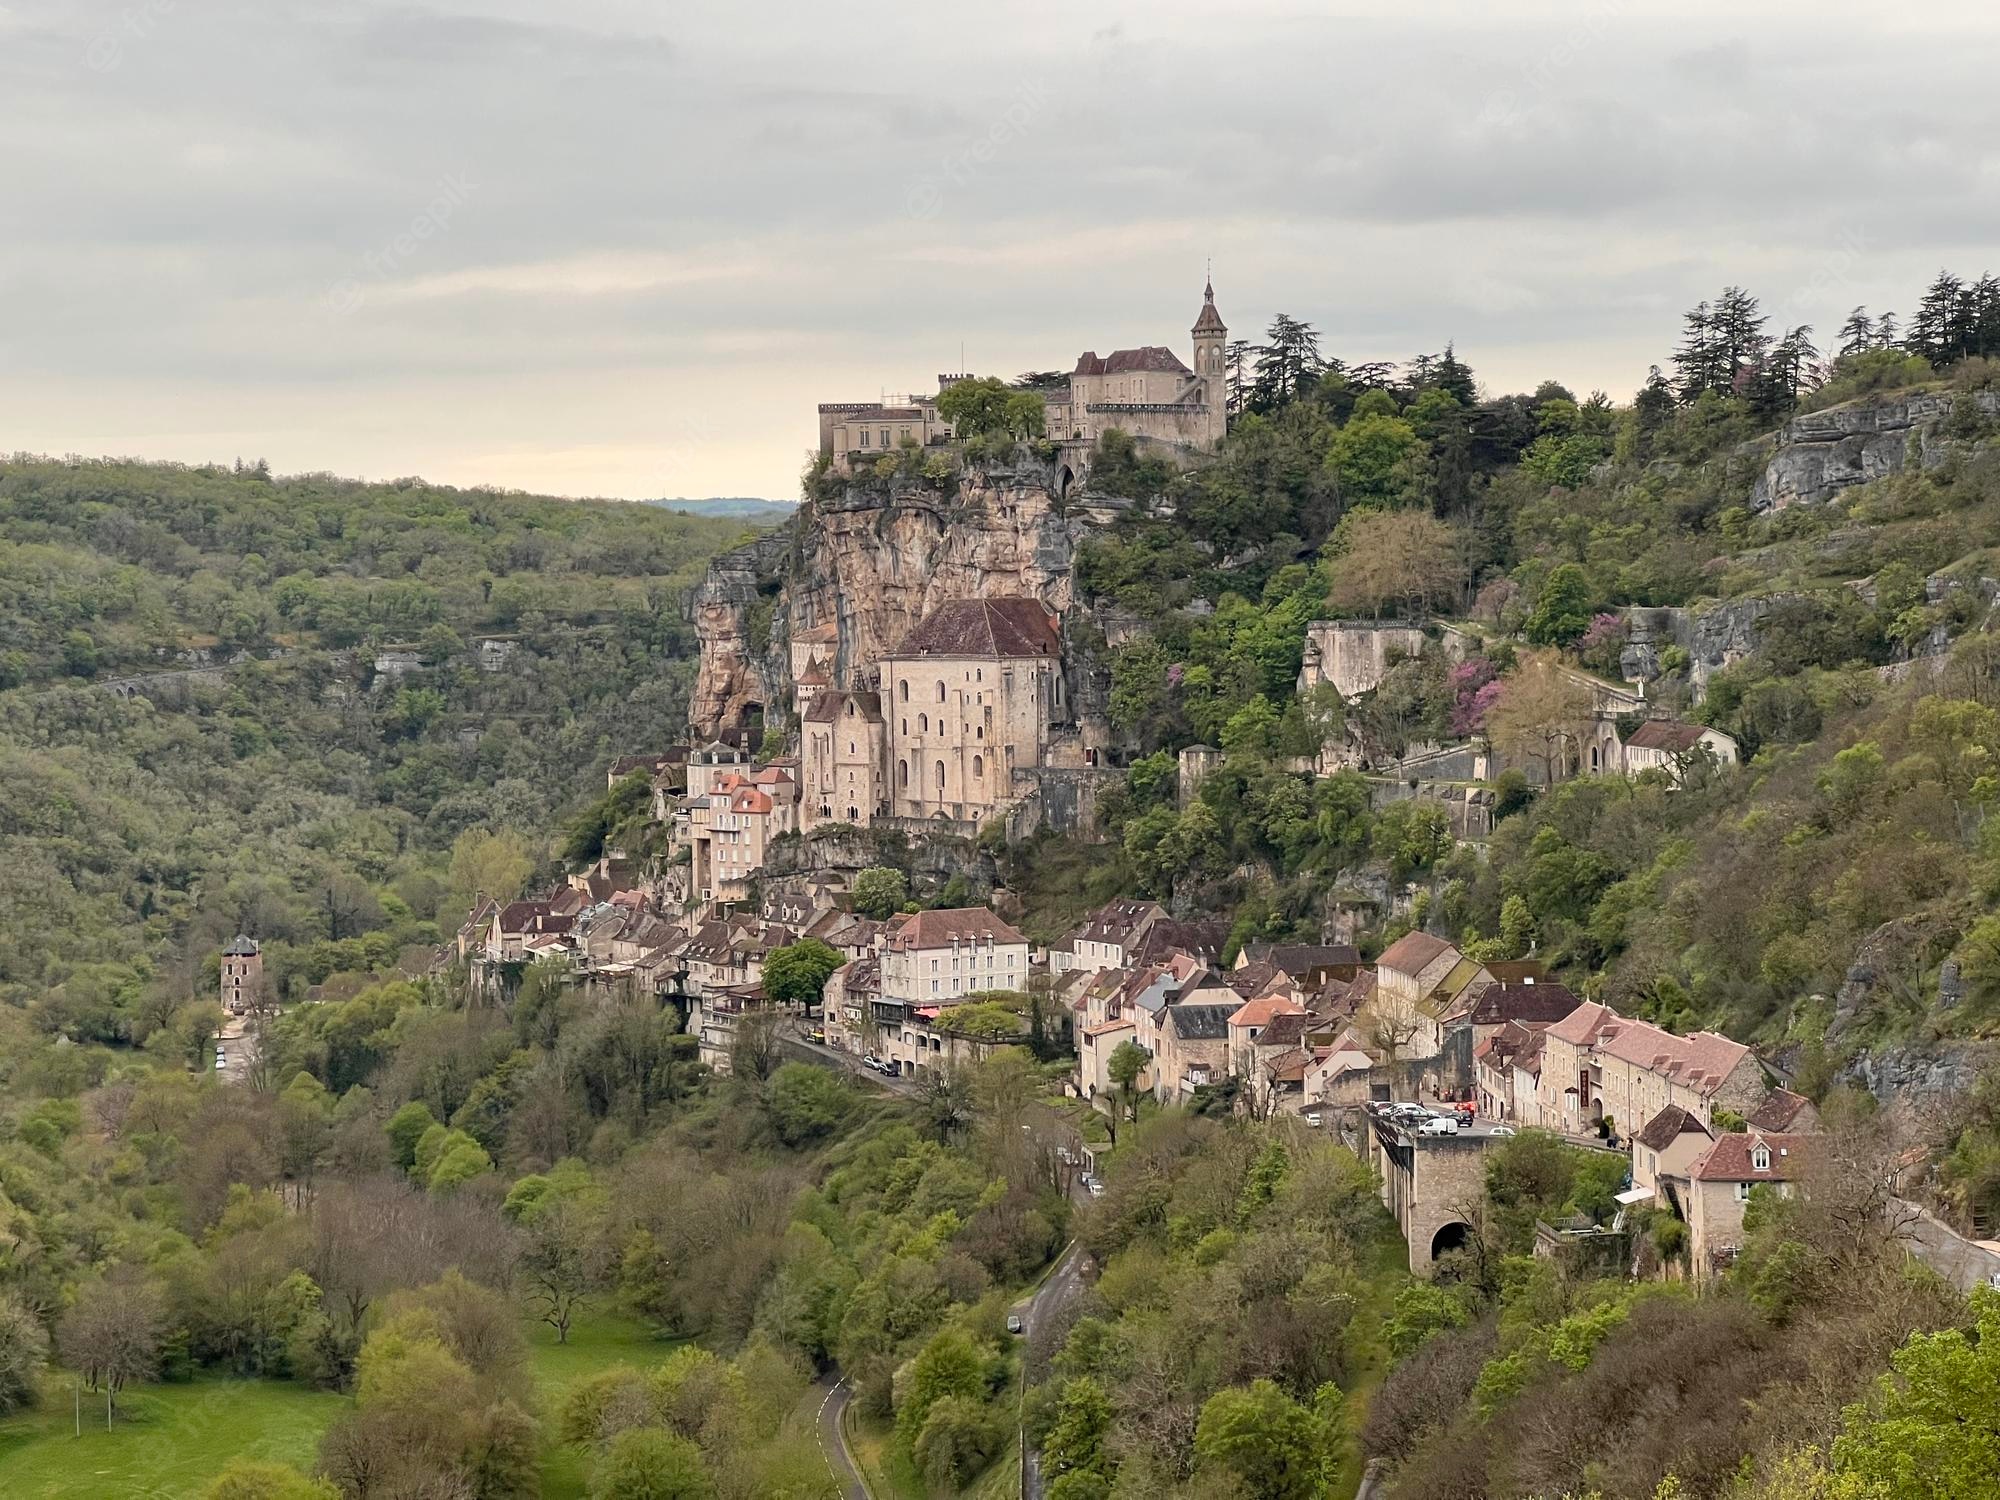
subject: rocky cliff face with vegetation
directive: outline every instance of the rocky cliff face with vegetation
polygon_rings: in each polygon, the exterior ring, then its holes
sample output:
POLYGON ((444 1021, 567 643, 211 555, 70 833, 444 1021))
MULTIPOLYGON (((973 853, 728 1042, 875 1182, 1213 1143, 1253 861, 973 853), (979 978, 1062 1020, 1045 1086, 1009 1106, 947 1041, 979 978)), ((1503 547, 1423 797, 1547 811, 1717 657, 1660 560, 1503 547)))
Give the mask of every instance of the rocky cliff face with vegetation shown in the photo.
POLYGON ((700 665, 691 707, 693 730, 701 740, 739 731, 759 707, 773 718, 792 695, 791 642, 808 630, 833 625, 832 674, 839 685, 870 685, 874 666, 928 611, 951 598, 1033 596, 1061 613, 1072 607, 1072 559, 1088 523, 1059 507, 1047 467, 1026 459, 1016 465, 973 468, 936 478, 923 475, 816 477, 805 505, 785 528, 717 559, 694 594, 692 610, 700 642, 700 665))
POLYGON ((1887 399, 1867 398, 1793 417, 1776 435, 1776 446, 1751 495, 1751 509, 1760 512, 1824 504, 1842 490, 1902 471, 1907 464, 1929 468, 1945 461, 1956 425, 2000 415, 2000 391, 1969 392, 1922 391, 1887 399))

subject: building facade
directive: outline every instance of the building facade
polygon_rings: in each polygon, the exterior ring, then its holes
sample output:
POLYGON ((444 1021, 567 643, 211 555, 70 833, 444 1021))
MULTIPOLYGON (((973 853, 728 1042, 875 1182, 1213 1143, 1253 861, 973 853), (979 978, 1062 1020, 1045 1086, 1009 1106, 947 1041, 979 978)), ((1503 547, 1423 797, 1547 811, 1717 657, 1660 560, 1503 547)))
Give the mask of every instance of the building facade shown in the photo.
POLYGON ((1028 978, 1029 945, 1026 936, 984 907, 908 913, 891 921, 883 930, 880 963, 880 992, 884 1001, 911 1006, 957 1001, 981 991, 1024 989, 1028 978))
POLYGON ((1036 599, 1014 598, 953 600, 932 611, 880 664, 881 713, 886 722, 890 808, 896 816, 976 825, 1014 800, 1014 771, 1046 764, 1055 732, 1069 720, 1057 618, 1036 599))
POLYGON ((261 1009, 265 999, 260 944, 247 936, 239 935, 223 950, 220 961, 220 1002, 228 1014, 239 1015, 261 1009))
POLYGON ((872 692, 828 690, 819 692, 803 713, 800 749, 800 787, 799 826, 806 831, 827 821, 866 827, 887 808, 884 766, 887 758, 886 736, 879 695, 872 692))

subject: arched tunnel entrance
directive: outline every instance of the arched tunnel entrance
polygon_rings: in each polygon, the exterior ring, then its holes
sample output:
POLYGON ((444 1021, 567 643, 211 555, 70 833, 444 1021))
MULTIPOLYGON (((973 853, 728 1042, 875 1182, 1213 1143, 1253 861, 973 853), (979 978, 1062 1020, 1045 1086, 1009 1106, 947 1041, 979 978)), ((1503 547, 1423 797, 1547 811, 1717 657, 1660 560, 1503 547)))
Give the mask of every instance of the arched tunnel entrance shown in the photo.
POLYGON ((1469 1242, 1470 1226, 1461 1221, 1454 1221, 1439 1228, 1433 1236, 1431 1246, 1431 1259, 1435 1261, 1451 1252, 1465 1248, 1469 1242))

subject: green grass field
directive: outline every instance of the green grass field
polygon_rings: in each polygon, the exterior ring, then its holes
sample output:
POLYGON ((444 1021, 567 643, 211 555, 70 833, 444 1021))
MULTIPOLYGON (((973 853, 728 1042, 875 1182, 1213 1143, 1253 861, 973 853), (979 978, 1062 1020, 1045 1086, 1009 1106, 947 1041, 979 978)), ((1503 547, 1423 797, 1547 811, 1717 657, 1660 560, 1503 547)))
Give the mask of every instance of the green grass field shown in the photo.
POLYGON ((117 1424, 107 1434, 102 1397, 83 1396, 83 1436, 75 1437, 69 1385, 53 1383, 42 1408, 0 1422, 0 1491, 11 1500, 117 1500, 123 1497, 170 1500, 196 1496, 232 1456, 243 1456, 311 1466, 321 1433, 346 1406, 346 1398, 282 1382, 203 1377, 188 1384, 149 1386, 121 1397, 117 1424))
MULTIPOLYGON (((83 1395, 83 1437, 75 1437, 70 1382, 57 1376, 41 1408, 0 1421, 0 1496, 14 1500, 192 1500, 233 1456, 269 1459, 311 1469, 321 1434, 347 1406, 347 1397, 282 1382, 203 1377, 189 1383, 140 1387, 121 1397, 116 1425, 106 1433, 102 1396, 83 1395)), ((566 1346, 557 1344, 553 1330, 539 1323, 528 1330, 532 1371, 546 1414, 551 1416, 564 1388, 581 1375, 621 1362, 648 1368, 677 1346, 636 1321, 604 1312, 579 1316, 566 1346)), ((580 1449, 550 1444, 543 1455, 543 1494, 551 1500, 578 1500, 586 1493, 587 1455, 580 1449)))

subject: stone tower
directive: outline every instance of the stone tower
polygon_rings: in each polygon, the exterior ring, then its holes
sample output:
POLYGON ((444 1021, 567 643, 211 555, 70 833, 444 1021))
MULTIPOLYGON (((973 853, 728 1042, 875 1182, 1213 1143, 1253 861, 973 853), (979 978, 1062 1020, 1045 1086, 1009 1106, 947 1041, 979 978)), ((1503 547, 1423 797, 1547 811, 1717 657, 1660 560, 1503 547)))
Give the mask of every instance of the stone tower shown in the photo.
POLYGON ((261 951, 258 942, 240 934, 223 951, 220 962, 220 1000, 228 1014, 237 1015, 260 1009, 263 1003, 263 977, 261 951))
POLYGON ((1227 382, 1226 359, 1227 329, 1215 306, 1212 279, 1204 287, 1204 304, 1192 329, 1195 374, 1202 380, 1208 415, 1207 443, 1211 446, 1220 444, 1226 429, 1226 396, 1227 382))

